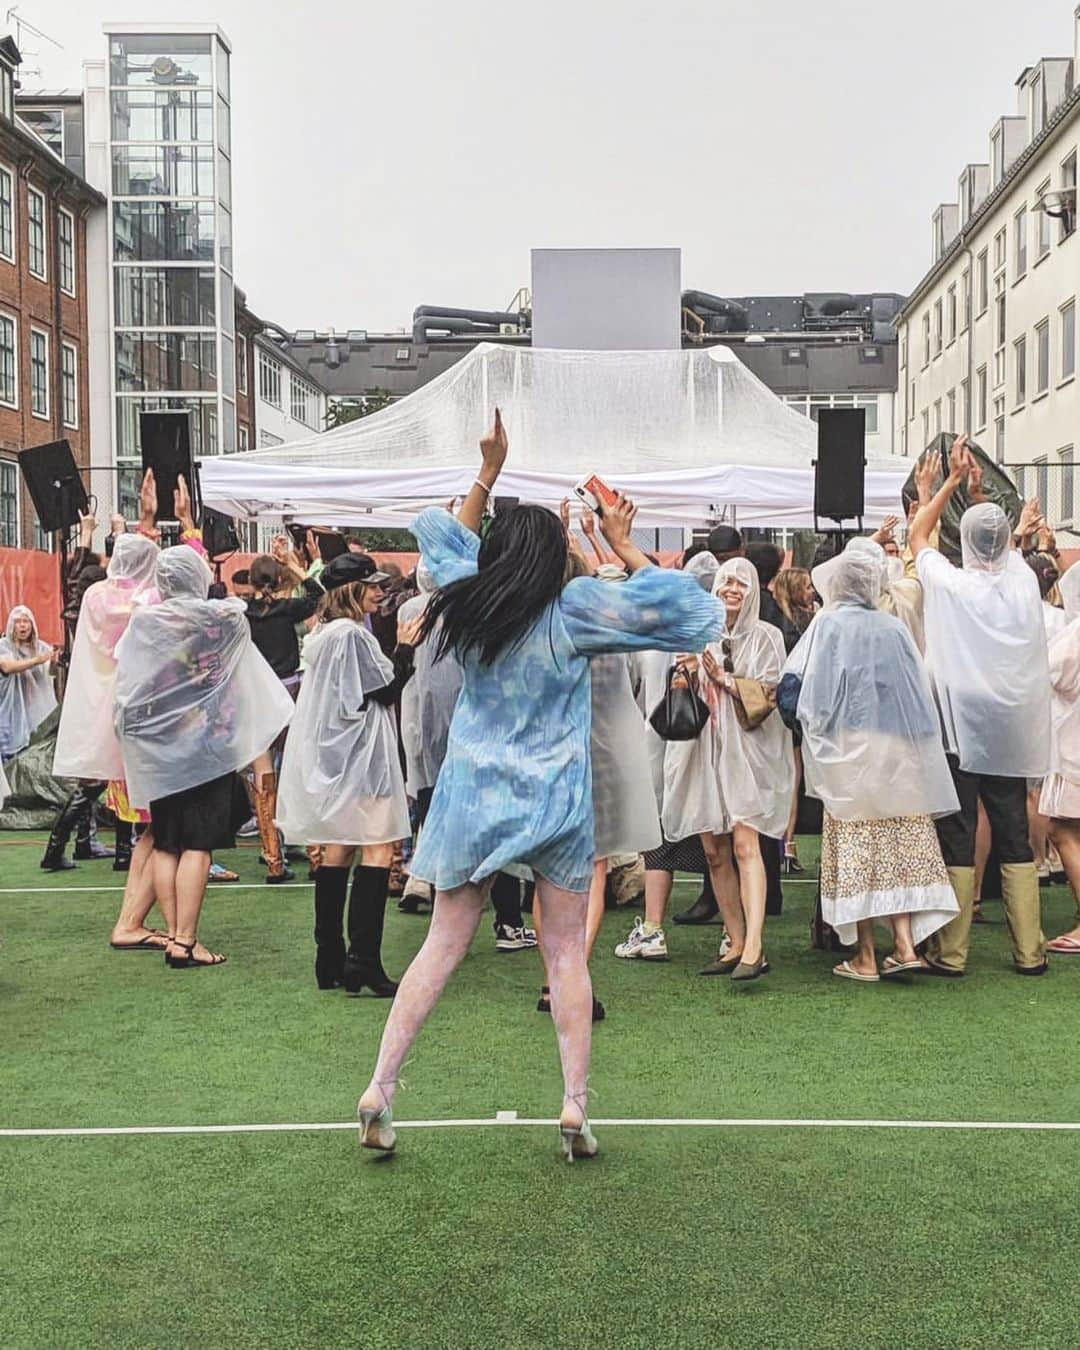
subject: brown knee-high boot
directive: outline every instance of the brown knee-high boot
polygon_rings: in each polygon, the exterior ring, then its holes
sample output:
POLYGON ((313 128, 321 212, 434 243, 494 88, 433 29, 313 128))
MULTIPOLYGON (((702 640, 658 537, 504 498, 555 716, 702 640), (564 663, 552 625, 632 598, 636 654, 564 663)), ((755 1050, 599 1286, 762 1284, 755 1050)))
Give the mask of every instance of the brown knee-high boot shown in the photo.
POLYGON ((263 774, 261 784, 257 775, 253 788, 256 814, 264 858, 268 869, 266 880, 269 885, 293 880, 295 874, 285 864, 278 830, 275 821, 277 798, 277 774, 263 774))
POLYGON ((1003 896, 1008 926, 1012 942, 1015 967, 1019 973, 1036 975, 1044 973, 1047 968, 1045 939, 1041 927, 1041 903, 1037 872, 1033 863, 1002 864, 1001 868, 1003 896))

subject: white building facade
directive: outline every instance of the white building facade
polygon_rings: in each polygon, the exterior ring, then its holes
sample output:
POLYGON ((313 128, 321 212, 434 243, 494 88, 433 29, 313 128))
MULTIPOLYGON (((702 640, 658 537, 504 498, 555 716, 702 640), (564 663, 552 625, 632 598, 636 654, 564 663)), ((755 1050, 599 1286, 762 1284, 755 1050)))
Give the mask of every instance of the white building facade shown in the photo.
POLYGON ((327 399, 325 392, 297 366, 285 356, 268 336, 257 335, 253 344, 255 368, 254 381, 256 445, 250 448, 267 448, 303 438, 326 429, 327 399))
POLYGON ((939 432, 966 432, 1013 477, 1023 496, 1038 495, 1052 524, 1067 533, 1080 533, 1080 511, 1074 466, 1080 445, 1080 394, 1077 389, 1076 312, 1080 281, 1080 241, 1077 237, 1077 165, 1080 142, 1080 8, 1074 16, 1073 55, 1041 60, 1019 76, 1017 114, 1001 118, 990 131, 988 163, 968 164, 958 179, 958 201, 939 206, 932 219, 932 265, 896 318, 899 340, 899 386, 895 408, 895 447, 898 453, 917 456, 939 432))

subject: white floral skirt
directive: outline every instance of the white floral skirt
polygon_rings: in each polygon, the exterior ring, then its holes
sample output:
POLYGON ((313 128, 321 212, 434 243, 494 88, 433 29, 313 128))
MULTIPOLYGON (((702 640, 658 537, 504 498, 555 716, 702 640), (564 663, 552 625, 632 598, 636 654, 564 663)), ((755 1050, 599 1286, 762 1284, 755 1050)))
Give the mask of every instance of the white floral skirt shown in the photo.
POLYGON ((914 943, 920 943, 951 920, 959 909, 942 856, 934 824, 928 815, 865 821, 838 821, 824 813, 821 862, 822 915, 846 946, 857 942, 857 923, 866 920, 886 921, 890 916, 910 913, 914 943))

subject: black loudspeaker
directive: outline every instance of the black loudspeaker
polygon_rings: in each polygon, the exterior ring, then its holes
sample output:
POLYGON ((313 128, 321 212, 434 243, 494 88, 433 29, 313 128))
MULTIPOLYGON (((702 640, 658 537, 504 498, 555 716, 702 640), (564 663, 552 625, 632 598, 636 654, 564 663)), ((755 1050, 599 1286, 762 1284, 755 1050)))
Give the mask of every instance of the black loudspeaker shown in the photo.
POLYGON ((19 454, 19 463, 42 530, 49 533, 70 528, 78 523, 80 513, 88 510, 88 497, 68 441, 64 439, 23 450, 19 454))
POLYGON ((815 469, 814 514, 838 523, 863 517, 865 504, 865 409, 830 408, 820 410, 818 417, 818 453, 815 469))
POLYGON ((201 520, 203 544, 210 559, 240 551, 240 542, 235 529, 234 522, 231 517, 210 508, 204 507, 201 520))
POLYGON ((158 502, 156 521, 176 519, 173 494, 178 485, 178 476, 183 475, 191 495, 194 510, 196 490, 192 471, 190 411, 165 411, 161 412, 143 412, 139 414, 142 466, 144 474, 147 469, 153 469, 158 502))

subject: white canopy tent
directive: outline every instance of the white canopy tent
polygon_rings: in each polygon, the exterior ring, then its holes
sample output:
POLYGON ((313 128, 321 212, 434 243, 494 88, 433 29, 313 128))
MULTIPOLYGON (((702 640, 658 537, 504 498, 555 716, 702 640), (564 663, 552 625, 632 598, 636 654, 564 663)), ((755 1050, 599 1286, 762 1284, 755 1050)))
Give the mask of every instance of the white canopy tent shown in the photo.
MULTIPOLYGON (((454 366, 407 398, 367 418, 281 446, 201 461, 203 503, 240 519, 346 525, 406 526, 419 510, 463 494, 477 473, 479 440, 499 405, 510 439, 510 456, 499 484, 499 494, 556 507, 580 477, 594 471, 637 500, 641 525, 697 525, 721 517, 745 525, 797 528, 813 526, 813 465, 818 433, 814 424, 784 404, 725 347, 680 351, 562 351, 481 344, 454 366)), ((888 458, 867 464, 865 521, 872 525, 899 509, 901 488, 912 466, 904 459, 888 458)))

